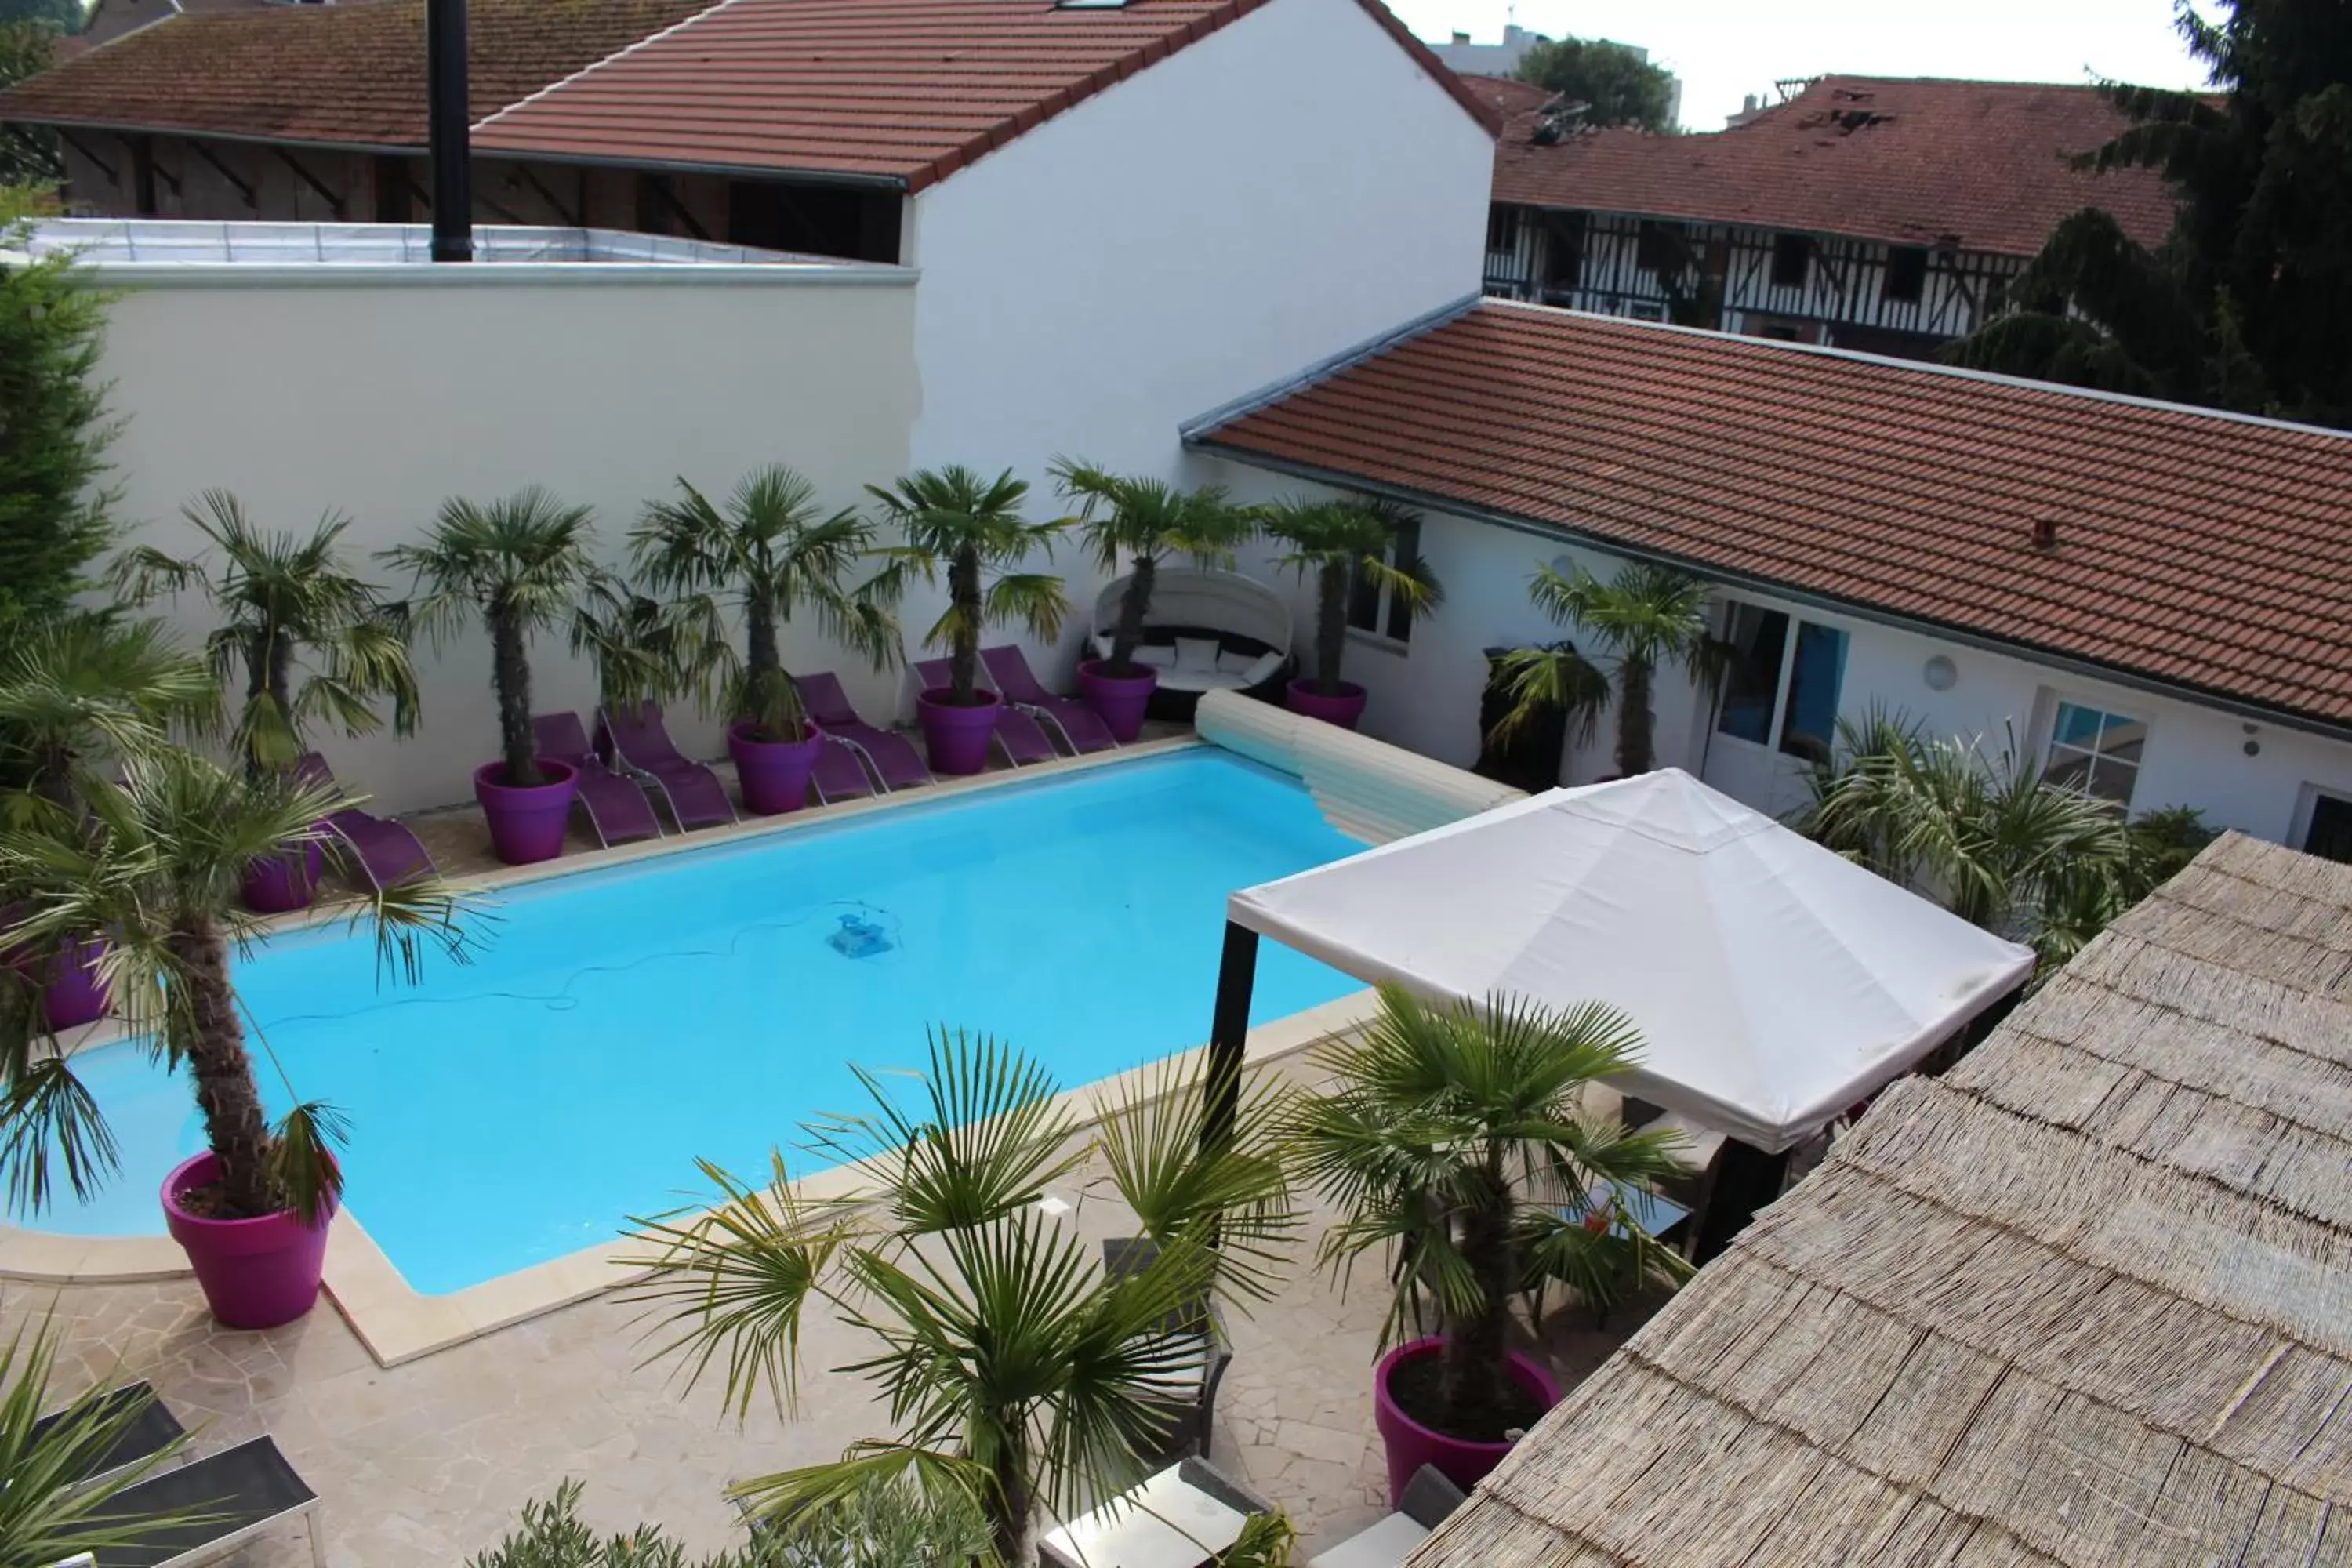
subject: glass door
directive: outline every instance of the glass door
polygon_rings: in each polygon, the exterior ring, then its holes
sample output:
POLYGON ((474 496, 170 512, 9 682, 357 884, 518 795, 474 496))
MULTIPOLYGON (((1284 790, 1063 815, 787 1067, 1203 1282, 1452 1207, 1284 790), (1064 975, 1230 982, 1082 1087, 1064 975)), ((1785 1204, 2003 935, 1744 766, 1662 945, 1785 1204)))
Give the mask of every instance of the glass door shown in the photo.
POLYGON ((1753 605, 1732 604, 1726 635, 1732 652, 1720 693, 1705 766, 1706 783, 1759 810, 1778 816, 1808 800, 1807 774, 1815 763, 1828 760, 1833 747, 1847 645, 1845 632, 1753 605))

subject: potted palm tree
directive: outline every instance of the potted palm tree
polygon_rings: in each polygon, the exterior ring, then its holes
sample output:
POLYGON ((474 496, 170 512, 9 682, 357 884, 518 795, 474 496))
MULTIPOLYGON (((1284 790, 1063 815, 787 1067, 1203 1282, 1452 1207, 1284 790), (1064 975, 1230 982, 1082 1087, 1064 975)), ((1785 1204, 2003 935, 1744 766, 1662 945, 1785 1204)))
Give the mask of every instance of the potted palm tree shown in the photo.
POLYGON ((919 571, 931 584, 946 572, 949 606, 926 636, 925 646, 949 650, 950 685, 919 693, 918 708, 934 772, 951 774, 975 774, 984 767, 1002 699, 978 684, 980 642, 987 628, 1018 623, 1042 640, 1056 639, 1068 607, 1060 576, 1015 570, 1041 544, 1049 553, 1061 522, 1032 523, 1020 514, 1029 486, 1007 469, 992 479, 960 465, 906 475, 890 488, 868 487, 902 533, 901 542, 884 552, 893 559, 880 591, 894 595, 907 571, 919 571))
POLYGON ((1513 649, 1503 658, 1502 673, 1514 703, 1497 731, 1506 733, 1549 707, 1566 714, 1574 744, 1588 743, 1602 712, 1613 703, 1617 711, 1616 776, 1633 777, 1654 767, 1653 692, 1656 670, 1663 663, 1676 663, 1710 695, 1720 682, 1727 651, 1708 625, 1707 586, 1698 579, 1670 568, 1634 563, 1605 583, 1580 566, 1566 574, 1546 564, 1530 582, 1530 597, 1557 625, 1587 629, 1613 661, 1613 672, 1590 661, 1568 643, 1513 649))
MULTIPOLYGON (((382 606, 374 586, 352 573, 339 547, 350 520, 331 512, 304 538, 260 531, 251 524, 236 495, 210 489, 183 511, 217 553, 217 561, 174 557, 152 547, 136 547, 117 559, 110 574, 116 586, 134 605, 195 586, 223 620, 205 642, 205 653, 223 685, 241 676, 246 697, 235 722, 235 743, 248 771, 290 770, 307 749, 305 725, 323 718, 354 737, 382 727, 377 703, 389 698, 395 734, 414 731, 419 699, 403 618, 382 606)), ((321 861, 315 842, 304 854, 276 854, 258 858, 247 871, 243 897, 258 912, 285 912, 310 904, 321 861)))
POLYGON ((475 769, 475 788, 499 859, 512 865, 551 859, 560 855, 576 783, 571 765, 537 756, 532 727, 529 643, 534 634, 568 623, 582 591, 599 573, 592 558, 592 509, 565 503, 538 486, 488 503, 454 499, 444 503, 425 542, 383 552, 383 560, 412 574, 424 595, 412 611, 440 648, 477 615, 492 639, 492 671, 501 737, 501 759, 475 769))
POLYGON ((1360 721, 1367 700, 1363 687, 1341 679, 1351 587, 1360 581, 1382 588, 1417 614, 1435 608, 1442 602, 1442 588, 1418 553, 1401 551, 1403 530, 1412 514, 1384 500, 1294 499, 1276 504, 1266 515, 1265 531, 1289 547, 1276 563, 1304 577, 1312 573, 1318 590, 1315 674, 1293 679, 1286 691, 1286 705, 1294 711, 1352 729, 1360 721))
POLYGON ((782 663, 779 634, 797 611, 811 614, 826 634, 882 669, 899 655, 899 633, 886 599, 894 581, 885 574, 853 586, 850 574, 872 546, 873 526, 852 509, 824 515, 807 479, 781 465, 758 468, 740 481, 722 509, 681 477, 678 499, 650 503, 631 539, 638 572, 653 589, 675 596, 670 609, 722 678, 719 700, 746 807, 761 815, 793 811, 803 805, 824 737, 807 722, 793 681, 782 663), (740 615, 746 647, 738 657, 723 633, 724 612, 730 600, 740 615))
POLYGON ((1622 1194, 1678 1173, 1672 1133, 1629 1132, 1582 1111, 1583 1087, 1631 1067, 1642 1041, 1625 1016, 1596 1003, 1558 1012, 1499 997, 1482 1005, 1433 1005, 1389 984, 1375 1021, 1319 1052, 1331 1086, 1303 1097, 1295 1114, 1295 1146, 1301 1178, 1319 1186, 1339 1215, 1321 1248, 1327 1261, 1342 1268, 1365 1253, 1389 1253, 1394 1293, 1375 1377, 1375 1424, 1385 1443, 1392 1497, 1422 1464, 1432 1464, 1466 1489, 1486 1474, 1558 1397, 1547 1372, 1507 1346, 1513 1300, 1538 1279, 1563 1279, 1599 1307, 1628 1279, 1674 1271, 1679 1260, 1647 1238, 1626 1214, 1622 1194))
POLYGON ((1155 671, 1134 658, 1146 626, 1159 564, 1171 556, 1185 555, 1202 566, 1231 566, 1236 548, 1255 534, 1261 520, 1257 509, 1234 505, 1221 486, 1187 490, 1156 479, 1118 476, 1066 458, 1056 458, 1052 468, 1065 499, 1078 504, 1076 521, 1102 572, 1116 574, 1124 560, 1129 570, 1108 658, 1082 660, 1077 670, 1080 690, 1119 742, 1136 740, 1158 678, 1155 671))
POLYGON ((920 1089, 903 1105, 876 1075, 861 1073, 875 1110, 810 1125, 813 1152, 859 1171, 864 1184, 834 1202, 801 1196, 777 1156, 764 1191, 705 1164, 722 1202, 691 1222, 646 1224, 648 1277, 630 1293, 654 1310, 664 1353, 680 1353, 690 1377, 723 1368, 728 1403, 740 1414, 762 1392, 789 1404, 799 1384, 800 1328, 814 1305, 831 1303, 875 1345, 839 1371, 870 1375, 888 1394, 895 1436, 853 1443, 840 1459, 743 1481, 731 1490, 761 1518, 789 1519, 904 1478, 979 1499, 1001 1563, 1024 1563, 1040 1508, 1068 1510, 1138 1478, 1166 1432, 1154 1403, 1200 1358, 1198 1332, 1179 1328, 1210 1293, 1262 1296, 1272 1287, 1265 1265, 1297 1221, 1270 1113, 1244 1114, 1233 1136, 1202 1143, 1202 1071, 1191 1068, 1132 1091, 1113 1113, 1119 1152, 1106 1180, 1150 1228, 1157 1247, 1129 1269, 1107 1270, 1075 1232, 1039 1206, 1051 1188, 1076 1180, 1095 1152, 1042 1068, 1010 1049, 960 1035, 934 1037, 920 1089))
MULTIPOLYGON (((42 820, 63 830, 82 818, 81 793, 113 763, 165 744, 171 730, 210 731, 218 716, 218 687, 203 661, 179 649, 158 623, 121 621, 103 615, 71 615, 20 637, 0 661, 0 820, 18 826, 42 820)), ((49 1027, 61 1030, 90 1023, 105 1014, 110 1001, 99 963, 104 941, 95 931, 63 936, 44 954, 0 942, 10 966, 29 971, 40 978, 39 1007, 49 1027)))
MULTIPOLYGON (((261 929, 237 899, 247 863, 281 844, 331 844, 322 819, 356 803, 334 788, 269 772, 254 778, 173 746, 128 760, 121 782, 97 781, 85 793, 86 820, 0 830, 0 887, 16 913, 0 941, 47 942, 77 931, 104 930, 110 942, 104 967, 125 1023, 173 1069, 184 1069, 204 1122, 206 1148, 170 1173, 161 1193, 168 1230, 184 1248, 215 1316, 231 1327, 265 1328, 301 1316, 316 1298, 329 1221, 342 1184, 331 1145, 341 1140, 341 1119, 324 1104, 299 1103, 273 1125, 266 1118, 232 976, 232 959, 261 929)), ((10 1037, 0 1043, 8 1101, 27 1119, 0 1148, 12 1192, 46 1192, 49 1151, 63 1150, 69 1184, 86 1192, 110 1163, 111 1142, 65 1059, 31 1051, 22 1005, 0 1008, 10 1037)), ((362 917, 373 925, 382 952, 412 973, 431 943, 462 958, 465 940, 447 889, 427 872, 374 893, 362 917)))

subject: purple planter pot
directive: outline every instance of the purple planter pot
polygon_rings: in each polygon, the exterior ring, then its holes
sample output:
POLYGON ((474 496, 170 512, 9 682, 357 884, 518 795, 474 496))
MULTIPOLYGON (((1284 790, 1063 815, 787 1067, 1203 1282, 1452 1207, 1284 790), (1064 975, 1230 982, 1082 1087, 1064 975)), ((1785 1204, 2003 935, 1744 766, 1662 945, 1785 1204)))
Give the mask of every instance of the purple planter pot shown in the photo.
POLYGON ((1286 704, 1290 710, 1349 730, 1355 730, 1368 701, 1365 689, 1353 682, 1339 682, 1342 691, 1337 695, 1326 694, 1315 689, 1317 684, 1306 677, 1291 680, 1286 689, 1286 704))
POLYGON ((1118 678, 1106 673, 1107 661, 1088 659, 1077 666, 1077 682, 1081 696, 1102 719, 1115 739, 1123 743, 1136 741, 1158 680, 1155 669, 1141 666, 1139 676, 1118 678))
POLYGON ((475 792, 485 816, 497 857, 506 864, 528 864, 554 858, 561 854, 576 785, 575 770, 569 764, 542 758, 537 763, 547 782, 536 787, 520 788, 502 783, 507 769, 503 762, 484 764, 474 773, 475 792))
MULTIPOLYGON (((1440 1338, 1425 1338, 1396 1347, 1381 1360, 1375 1373, 1375 1426, 1384 1445, 1391 1509, 1400 1508, 1405 1486, 1421 1465, 1433 1465, 1466 1492, 1508 1454, 1514 1445, 1507 1442, 1473 1442, 1456 1438, 1420 1424, 1397 1405, 1389 1390, 1391 1374, 1401 1365, 1435 1357, 1443 1346, 1440 1338)), ((1509 1375, 1524 1389, 1539 1399, 1546 1411, 1558 1403, 1560 1392, 1548 1372, 1537 1363, 1515 1352, 1507 1356, 1509 1375)))
POLYGON ((775 815, 799 810, 807 803, 810 781, 826 740, 813 729, 803 741, 770 742, 750 738, 755 723, 747 720, 731 724, 728 732, 728 748, 736 766, 744 805, 756 815, 775 815))
POLYGON ((22 952, 6 955, 10 965, 39 984, 42 1015, 48 1029, 60 1031, 93 1023, 107 1014, 110 1005, 110 991, 96 968, 106 949, 102 941, 89 940, 68 942, 56 956, 43 963, 22 952))
POLYGON ((222 1220, 193 1215, 181 1206, 177 1194, 212 1183, 217 1169, 216 1156, 207 1150, 173 1169, 160 1191, 168 1232, 186 1253, 214 1316, 226 1327, 264 1330, 300 1319, 316 1303, 331 1214, 309 1226, 290 1211, 249 1219, 222 1220))
POLYGON ((973 775, 984 770, 1002 701, 995 693, 981 693, 986 700, 969 707, 948 703, 946 689, 925 689, 918 698, 918 715, 925 735, 930 768, 936 774, 973 775))
POLYGON ((241 898, 248 909, 264 913, 283 913, 305 908, 311 903, 323 866, 323 847, 312 840, 248 864, 242 879, 241 898))

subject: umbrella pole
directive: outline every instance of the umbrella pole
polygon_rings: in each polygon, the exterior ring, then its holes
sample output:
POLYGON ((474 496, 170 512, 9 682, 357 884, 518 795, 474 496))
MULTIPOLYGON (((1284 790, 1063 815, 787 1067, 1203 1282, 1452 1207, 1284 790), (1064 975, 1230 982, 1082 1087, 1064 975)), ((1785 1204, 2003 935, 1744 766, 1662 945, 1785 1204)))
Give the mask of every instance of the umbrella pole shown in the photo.
POLYGON ((1237 1118, 1242 1073, 1259 942, 1259 933, 1231 921, 1226 923, 1212 1026, 1200 1142, 1204 1151, 1231 1141, 1237 1118))
POLYGON ((1761 1209, 1778 1199, 1786 1183, 1790 1152, 1768 1153, 1737 1139, 1727 1139, 1718 1155, 1715 1174, 1697 1223, 1692 1262, 1703 1267, 1724 1251, 1761 1209))

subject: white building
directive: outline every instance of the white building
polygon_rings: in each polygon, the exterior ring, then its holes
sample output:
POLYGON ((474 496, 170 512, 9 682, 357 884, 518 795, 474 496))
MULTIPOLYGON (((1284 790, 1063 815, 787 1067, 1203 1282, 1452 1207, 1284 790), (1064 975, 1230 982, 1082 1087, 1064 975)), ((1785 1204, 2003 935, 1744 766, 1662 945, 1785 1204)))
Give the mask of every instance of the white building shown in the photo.
MULTIPOLYGON (((1013 468, 1033 483, 1032 517, 1057 515, 1046 467, 1064 453, 1133 473, 1180 474, 1181 420, 1476 290, 1494 118, 1373 0, 1269 0, 1245 6, 1147 0, 1124 7, 1057 8, 1047 0, 870 0, 861 27, 896 4, 957 46, 835 54, 828 108, 813 110, 807 64, 832 12, 772 0, 734 0, 487 123, 478 145, 599 167, 600 154, 712 174, 796 172, 856 182, 898 205, 900 263, 749 261, 681 244, 663 262, 501 260, 437 268, 420 260, 300 259, 259 240, 268 226, 196 226, 210 260, 132 259, 129 240, 92 253, 98 282, 132 290, 115 307, 104 370, 127 426, 111 456, 140 538, 177 551, 200 543, 177 513, 201 489, 228 488, 267 525, 299 529, 330 509, 353 513, 352 545, 368 551, 415 536, 447 496, 493 497, 534 482, 595 507, 611 556, 642 506, 683 476, 721 490, 755 464, 791 463, 838 507, 917 467, 1013 468)), ((470 637, 425 661, 427 729, 416 741, 321 739, 340 773, 394 810, 459 799, 497 738, 485 641, 470 637)), ((536 649, 536 705, 587 707, 593 681, 557 640, 536 649)), ((1063 641, 1072 658, 1100 579, 1074 545, 1055 558, 1078 611, 1063 641)), ((895 681, 844 667, 856 698, 885 713, 898 707, 895 681)), ((791 651, 819 669, 844 662, 810 630, 791 651)), ((902 615, 918 637, 939 605, 919 597, 902 615)), ((715 725, 681 737, 700 754, 717 752, 715 725)), ((205 629, 199 602, 178 607, 191 635, 205 629)), ((166 230, 132 227, 141 256, 166 230)))
MULTIPOLYGON (((1436 614, 1353 634, 1348 673, 1369 689, 1368 731, 1458 764, 1476 758, 1486 647, 1585 635, 1552 626, 1529 605, 1526 585, 1541 564, 1583 565, 1604 576, 1634 559, 1675 564, 1718 586, 1721 632, 1742 650, 1716 703, 1674 675, 1656 692, 1657 756, 1768 812, 1801 805, 1807 763, 1834 742, 1836 721, 1879 710, 2007 750, 2138 811, 2191 805, 2211 825, 2352 858, 2352 435, 1832 351, 1488 300, 1196 422, 1187 437, 1210 477, 1258 494, 1307 481, 1391 496, 1423 509, 1420 548, 1446 590, 1436 614)), ((1611 767, 1603 738, 1568 757, 1563 779, 1586 782, 1611 767)))

